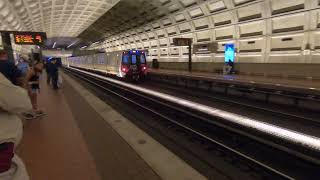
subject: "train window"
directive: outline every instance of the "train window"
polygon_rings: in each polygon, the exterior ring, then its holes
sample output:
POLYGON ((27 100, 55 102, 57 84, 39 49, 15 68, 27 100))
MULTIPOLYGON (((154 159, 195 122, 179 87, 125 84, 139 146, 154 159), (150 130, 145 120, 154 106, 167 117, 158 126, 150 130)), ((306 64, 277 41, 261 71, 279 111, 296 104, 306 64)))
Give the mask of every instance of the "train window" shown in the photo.
POLYGON ((132 55, 132 56, 131 60, 132 64, 136 64, 137 59, 136 55, 132 55))
POLYGON ((140 63, 143 64, 145 63, 145 58, 144 54, 141 54, 140 57, 140 63))
POLYGON ((125 64, 129 64, 129 55, 123 55, 122 63, 125 64))

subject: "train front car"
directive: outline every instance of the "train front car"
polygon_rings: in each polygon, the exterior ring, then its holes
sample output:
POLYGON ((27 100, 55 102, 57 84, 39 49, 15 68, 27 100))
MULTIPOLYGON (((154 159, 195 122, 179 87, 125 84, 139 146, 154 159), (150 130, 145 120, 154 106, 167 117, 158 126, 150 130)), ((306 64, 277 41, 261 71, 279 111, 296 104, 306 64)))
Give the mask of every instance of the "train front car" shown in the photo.
POLYGON ((145 55, 145 51, 139 50, 131 50, 129 51, 123 51, 122 56, 120 70, 120 76, 130 80, 137 80, 135 81, 141 80, 145 78, 147 74, 147 68, 145 55))

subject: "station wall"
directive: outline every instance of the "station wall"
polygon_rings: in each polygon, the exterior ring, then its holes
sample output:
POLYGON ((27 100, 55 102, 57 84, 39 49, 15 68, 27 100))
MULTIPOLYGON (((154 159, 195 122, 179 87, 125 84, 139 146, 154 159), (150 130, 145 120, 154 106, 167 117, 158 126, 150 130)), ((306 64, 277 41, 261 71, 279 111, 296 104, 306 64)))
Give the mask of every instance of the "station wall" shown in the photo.
MULTIPOLYGON (((314 66, 320 66, 320 1, 316 0, 210 0, 159 0, 172 11, 170 14, 143 26, 132 29, 107 39, 102 43, 93 45, 89 48, 104 48, 108 51, 112 51, 128 49, 149 49, 148 60, 156 59, 163 64, 163 68, 169 68, 164 65, 169 64, 177 69, 182 69, 183 65, 175 67, 172 62, 187 62, 187 55, 188 51, 187 47, 174 47, 172 39, 175 37, 181 37, 192 38, 194 43, 199 43, 218 42, 218 49, 217 53, 209 54, 193 55, 193 61, 195 64, 208 63, 222 63, 224 59, 224 45, 227 43, 234 43, 236 48, 236 57, 235 62, 238 64, 269 64, 270 68, 275 68, 281 64, 293 64, 289 68, 298 68, 293 72, 296 74, 305 74, 309 69, 310 64, 314 66), (179 11, 177 6, 185 6, 179 11), (306 69, 298 69, 305 66, 306 69)), ((240 68, 242 72, 264 74, 261 70, 246 68, 240 68), (246 72, 255 70, 259 72, 246 72)), ((276 71, 275 74, 281 74, 281 72, 276 71)), ((213 68, 207 71, 214 71, 213 68)))

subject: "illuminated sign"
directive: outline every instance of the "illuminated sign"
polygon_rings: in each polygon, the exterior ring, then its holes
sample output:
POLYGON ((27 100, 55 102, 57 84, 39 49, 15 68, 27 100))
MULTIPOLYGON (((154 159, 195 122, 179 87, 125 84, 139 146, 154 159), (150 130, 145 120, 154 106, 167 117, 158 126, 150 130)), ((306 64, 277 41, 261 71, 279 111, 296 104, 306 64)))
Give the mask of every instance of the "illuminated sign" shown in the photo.
POLYGON ((193 44, 193 54, 205 54, 216 53, 218 48, 218 44, 215 42, 210 42, 212 43, 200 44, 193 44))
POLYGON ((43 45, 44 42, 46 38, 46 33, 42 32, 15 32, 14 35, 14 40, 16 44, 25 45, 43 45))
POLYGON ((234 44, 226 44, 225 47, 225 62, 228 63, 229 61, 234 62, 235 54, 234 44))
POLYGON ((173 44, 176 46, 189 46, 191 44, 192 40, 191 38, 173 38, 173 44))

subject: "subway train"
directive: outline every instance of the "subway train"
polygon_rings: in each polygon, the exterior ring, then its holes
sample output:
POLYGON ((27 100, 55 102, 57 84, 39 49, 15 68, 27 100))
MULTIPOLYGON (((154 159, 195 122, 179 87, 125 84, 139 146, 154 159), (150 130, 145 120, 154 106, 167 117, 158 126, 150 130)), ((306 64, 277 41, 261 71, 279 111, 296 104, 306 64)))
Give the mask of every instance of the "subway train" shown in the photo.
POLYGON ((129 50, 125 51, 120 51, 99 53, 90 55, 78 56, 68 57, 67 60, 69 66, 102 72, 108 74, 115 75, 121 78, 129 80, 136 80, 136 81, 145 79, 147 72, 147 68, 145 52, 144 50, 129 50))

